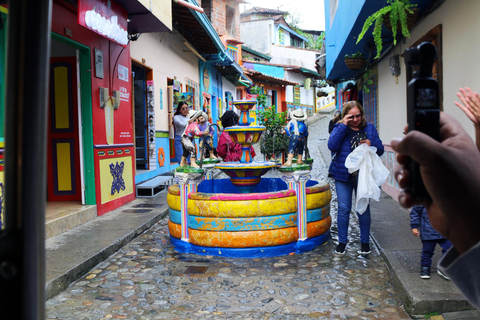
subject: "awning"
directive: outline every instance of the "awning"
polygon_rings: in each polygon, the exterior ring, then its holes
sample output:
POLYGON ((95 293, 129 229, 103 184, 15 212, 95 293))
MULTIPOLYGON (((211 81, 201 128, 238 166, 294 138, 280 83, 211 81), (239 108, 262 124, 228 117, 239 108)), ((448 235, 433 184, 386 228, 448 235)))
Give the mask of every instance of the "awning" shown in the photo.
MULTIPOLYGON (((188 8, 177 3, 173 2, 172 5, 172 14, 173 28, 179 32, 193 47, 200 55, 216 55, 225 52, 225 47, 205 14, 188 8)), ((185 0, 188 2, 197 6, 198 6, 197 0, 185 0)))
POLYGON ((172 30, 172 19, 171 10, 172 0, 162 0, 150 1, 150 7, 148 8, 143 5, 141 1, 137 0, 116 0, 114 1, 128 12, 128 34, 156 32, 164 32, 172 30))
MULTIPOLYGON (((205 14, 201 13, 178 4, 174 2, 172 5, 172 15, 174 28, 180 33, 193 48, 196 51, 202 56, 207 63, 211 63, 222 75, 235 85, 240 86, 245 85, 237 80, 242 76, 243 72, 242 68, 233 59, 227 51, 224 45, 205 14)), ((192 4, 199 5, 195 0, 185 0, 192 4)), ((243 82, 249 82, 245 78, 243 82)))
POLYGON ((287 70, 285 71, 289 71, 301 74, 306 77, 309 77, 317 79, 321 79, 321 77, 319 73, 315 71, 306 68, 300 67, 290 67, 285 69, 287 70))
MULTIPOLYGON (((348 68, 344 61, 345 54, 352 54, 358 51, 363 52, 368 59, 369 55, 369 47, 372 51, 373 39, 372 33, 373 27, 372 25, 369 30, 360 42, 356 45, 356 39, 362 30, 365 20, 372 14, 380 9, 385 5, 383 1, 368 0, 364 3, 357 17, 355 17, 355 21, 344 42, 342 43, 336 39, 327 39, 326 45, 332 48, 339 47, 341 50, 327 50, 327 60, 333 59, 333 65, 327 65, 327 80, 338 81, 342 79, 350 79, 358 77, 364 71, 353 71, 348 68), (336 54, 336 56, 331 56, 336 54)), ((410 3, 417 4, 417 8, 420 9, 419 18, 422 14, 422 10, 427 11, 428 7, 436 0, 411 0, 410 3)), ((382 32, 382 38, 384 43, 393 42, 392 32, 383 27, 382 32)), ((383 45, 385 50, 388 45, 383 45)), ((370 57, 372 60, 374 55, 370 57)))
POLYGON ((271 76, 266 75, 258 71, 253 70, 249 69, 243 69, 245 75, 252 79, 254 83, 258 82, 263 83, 271 83, 281 85, 288 85, 295 86, 300 84, 298 83, 278 78, 271 76))

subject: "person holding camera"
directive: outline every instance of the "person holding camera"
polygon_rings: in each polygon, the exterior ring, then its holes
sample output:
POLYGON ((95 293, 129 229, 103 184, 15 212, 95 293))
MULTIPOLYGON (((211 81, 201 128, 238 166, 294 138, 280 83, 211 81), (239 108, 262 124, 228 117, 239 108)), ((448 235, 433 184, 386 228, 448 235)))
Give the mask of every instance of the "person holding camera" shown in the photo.
POLYGON ((480 262, 480 234, 477 229, 480 224, 480 215, 477 210, 480 206, 480 199, 478 192, 480 185, 480 153, 472 139, 457 120, 447 114, 440 112, 440 141, 435 140, 423 133, 415 130, 407 133, 403 138, 392 139, 391 146, 397 153, 397 159, 398 165, 395 171, 395 177, 401 190, 398 200, 403 207, 409 208, 415 205, 425 205, 432 226, 441 234, 454 245, 442 257, 438 266, 439 270, 448 276, 475 307, 480 311, 480 274, 477 267, 480 262), (419 163, 422 180, 432 200, 419 200, 407 190, 410 184, 411 175, 406 165, 409 158, 419 163))
MULTIPOLYGON (((334 179, 337 193, 338 210, 337 212, 338 244, 335 251, 338 254, 344 254, 348 240, 348 231, 349 221, 352 204, 352 193, 357 190, 357 184, 358 172, 350 174, 345 165, 345 160, 352 151, 361 144, 366 144, 377 148, 377 155, 380 156, 384 153, 384 148, 377 131, 373 125, 365 120, 365 114, 362 105, 356 101, 350 101, 344 104, 341 116, 343 120, 335 124, 328 141, 328 147, 334 154, 331 167, 331 174, 334 179)), ((357 214, 359 219, 361 248, 358 252, 360 254, 370 254, 369 240, 371 220, 369 205, 363 214, 357 214)))

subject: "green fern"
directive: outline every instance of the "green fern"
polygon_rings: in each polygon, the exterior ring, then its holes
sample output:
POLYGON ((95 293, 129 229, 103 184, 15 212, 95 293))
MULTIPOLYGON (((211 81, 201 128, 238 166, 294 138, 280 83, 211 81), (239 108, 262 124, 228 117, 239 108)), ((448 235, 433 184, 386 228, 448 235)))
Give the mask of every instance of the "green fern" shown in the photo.
POLYGON ((410 34, 407 25, 407 15, 414 12, 410 9, 418 6, 415 4, 410 4, 409 0, 387 0, 388 5, 378 10, 367 18, 357 39, 356 44, 358 44, 363 38, 372 25, 375 25, 372 33, 377 50, 377 54, 374 59, 379 58, 383 47, 383 42, 381 36, 382 24, 385 16, 389 15, 392 27, 393 39, 393 44, 396 45, 396 39, 398 32, 398 22, 400 22, 402 35, 405 37, 409 38, 410 34))

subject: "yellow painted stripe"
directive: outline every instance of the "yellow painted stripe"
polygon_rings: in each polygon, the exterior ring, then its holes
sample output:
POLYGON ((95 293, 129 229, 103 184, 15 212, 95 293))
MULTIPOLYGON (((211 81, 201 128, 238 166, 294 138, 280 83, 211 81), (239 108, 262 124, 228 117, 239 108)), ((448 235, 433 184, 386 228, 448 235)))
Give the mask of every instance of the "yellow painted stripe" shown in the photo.
POLYGON ((334 103, 336 102, 332 102, 320 108, 319 109, 319 110, 329 107, 336 104, 334 103))
POLYGON ((55 129, 65 129, 69 128, 69 104, 68 106, 69 99, 68 95, 69 91, 68 84, 68 71, 67 67, 56 67, 54 73, 54 77, 55 107, 55 129))
POLYGON ((58 191, 72 191, 72 175, 71 168, 70 147, 70 143, 56 143, 57 153, 57 161, 58 187, 58 191))

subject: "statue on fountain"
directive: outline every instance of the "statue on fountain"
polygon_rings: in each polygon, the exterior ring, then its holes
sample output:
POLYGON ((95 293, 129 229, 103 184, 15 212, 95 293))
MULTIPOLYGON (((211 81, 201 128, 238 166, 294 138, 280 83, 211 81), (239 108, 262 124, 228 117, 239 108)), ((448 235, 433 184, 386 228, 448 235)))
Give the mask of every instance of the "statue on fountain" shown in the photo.
POLYGON ((213 140, 214 130, 213 128, 207 120, 208 120, 208 116, 205 112, 201 112, 203 113, 198 117, 198 122, 199 128, 202 132, 206 130, 207 130, 208 127, 209 133, 202 139, 204 140, 200 140, 199 147, 200 152, 204 152, 204 148, 206 147, 207 150, 209 154, 210 159, 215 159, 217 158, 214 153, 213 140))
POLYGON ((201 137, 210 133, 210 127, 211 126, 207 125, 205 130, 200 130, 198 123, 195 121, 204 113, 200 110, 190 110, 188 116, 189 117, 188 124, 182 136, 181 141, 183 149, 183 155, 181 159, 180 166, 187 166, 187 158, 190 153, 191 166, 195 168, 200 168, 196 162, 196 156, 195 137, 201 137))
POLYGON ((308 117, 306 113, 301 109, 295 109, 291 114, 291 121, 286 125, 285 131, 290 140, 288 150, 287 161, 282 165, 288 167, 292 166, 292 162, 294 155, 297 155, 297 164, 304 164, 303 159, 303 151, 306 144, 306 140, 308 136, 308 127, 304 122, 308 117))

